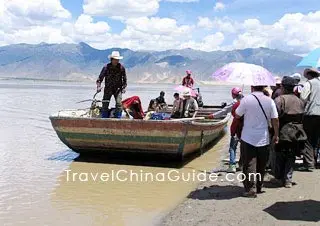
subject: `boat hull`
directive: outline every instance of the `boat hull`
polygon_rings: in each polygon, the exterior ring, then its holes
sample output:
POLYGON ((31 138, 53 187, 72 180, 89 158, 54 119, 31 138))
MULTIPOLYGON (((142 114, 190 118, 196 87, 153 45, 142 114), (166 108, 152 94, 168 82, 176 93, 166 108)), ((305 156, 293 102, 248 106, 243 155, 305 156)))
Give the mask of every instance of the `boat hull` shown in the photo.
POLYGON ((50 118, 52 125, 61 141, 70 148, 78 153, 97 152, 115 152, 115 151, 151 153, 162 153, 174 155, 182 157, 197 151, 211 143, 224 132, 224 130, 230 117, 230 113, 227 116, 220 120, 213 122, 212 120, 204 121, 175 122, 170 120, 161 121, 149 120, 148 121, 142 120, 111 119, 95 118, 68 117, 52 116, 50 118))

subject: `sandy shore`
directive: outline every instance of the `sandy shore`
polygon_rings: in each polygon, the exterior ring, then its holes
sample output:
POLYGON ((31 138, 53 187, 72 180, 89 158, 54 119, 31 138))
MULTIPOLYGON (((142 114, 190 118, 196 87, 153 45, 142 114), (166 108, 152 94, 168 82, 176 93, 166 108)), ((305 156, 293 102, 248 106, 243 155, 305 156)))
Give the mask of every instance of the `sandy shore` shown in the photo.
MULTIPOLYGON (((267 174, 264 193, 259 195, 256 199, 245 198, 241 197, 243 190, 242 182, 229 182, 221 181, 225 177, 225 173, 220 173, 217 182, 208 181, 200 184, 197 189, 191 192, 184 202, 175 208, 163 221, 161 225, 170 226, 196 226, 219 225, 223 226, 228 225, 267 225, 320 225, 320 169, 309 172, 301 172, 295 171, 293 175, 293 180, 296 184, 291 188, 277 187, 272 181, 272 176, 267 174)), ((221 160, 229 156, 225 147, 221 152, 221 160)), ((221 167, 226 167, 221 161, 221 167)))

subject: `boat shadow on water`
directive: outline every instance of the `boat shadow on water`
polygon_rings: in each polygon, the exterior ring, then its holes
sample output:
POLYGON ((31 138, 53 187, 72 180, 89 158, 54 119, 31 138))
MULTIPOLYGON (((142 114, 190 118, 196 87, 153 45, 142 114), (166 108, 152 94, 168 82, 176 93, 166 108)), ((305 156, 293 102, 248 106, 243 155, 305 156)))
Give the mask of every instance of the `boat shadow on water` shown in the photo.
POLYGON ((150 154, 151 153, 133 152, 129 152, 126 150, 121 151, 117 150, 109 150, 109 152, 97 152, 83 153, 79 154, 69 149, 69 150, 57 153, 54 155, 48 158, 48 160, 58 161, 77 162, 87 163, 110 164, 122 165, 143 166, 148 166, 164 168, 174 168, 178 169, 183 167, 195 159, 201 156, 207 152, 215 146, 221 139, 225 134, 224 130, 215 140, 204 147, 200 150, 196 152, 190 154, 181 159, 181 157, 177 157, 176 155, 172 155, 156 153, 150 154))

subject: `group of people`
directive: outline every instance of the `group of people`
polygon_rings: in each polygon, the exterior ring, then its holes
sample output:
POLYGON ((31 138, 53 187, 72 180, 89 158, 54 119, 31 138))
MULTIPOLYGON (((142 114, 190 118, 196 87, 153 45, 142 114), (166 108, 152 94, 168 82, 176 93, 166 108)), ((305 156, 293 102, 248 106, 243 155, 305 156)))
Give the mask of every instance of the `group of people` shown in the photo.
MULTIPOLYGON (((120 118, 124 117, 136 119, 153 119, 153 116, 158 119, 159 113, 164 113, 168 111, 165 99, 165 93, 161 90, 160 96, 150 101, 147 112, 143 112, 140 97, 135 96, 122 100, 122 94, 126 93, 127 81, 126 71, 124 67, 119 61, 123 58, 118 51, 113 51, 111 55, 109 56, 110 62, 103 67, 96 82, 98 92, 101 92, 101 82, 105 81, 104 93, 102 103, 101 117, 106 118, 112 116, 116 118, 120 118), (109 104, 112 96, 114 96, 116 104, 113 114, 110 113, 109 104)), ((195 82, 191 76, 192 72, 188 69, 185 76, 182 81, 182 85, 186 87, 186 91, 182 93, 182 97, 180 97, 179 93, 175 93, 173 107, 169 118, 183 118, 196 117, 199 107, 196 99, 192 97, 191 91, 195 82)))
POLYGON ((231 92, 235 101, 232 108, 232 114, 234 117, 231 127, 231 136, 229 152, 230 153, 229 172, 236 172, 236 161, 235 161, 237 145, 240 141, 240 152, 239 167, 243 172, 246 177, 244 181, 244 197, 255 197, 262 192, 264 175, 267 167, 271 167, 271 172, 274 176, 277 183, 287 188, 292 187, 292 178, 296 156, 303 158, 304 165, 301 170, 310 171, 316 168, 320 149, 320 72, 316 69, 306 69, 303 76, 308 80, 304 84, 300 84, 301 76, 297 73, 291 76, 286 76, 281 79, 277 79, 276 86, 270 88, 262 86, 252 86, 250 95, 243 97, 241 88, 233 88, 231 92), (251 177, 258 172, 260 177, 251 177))

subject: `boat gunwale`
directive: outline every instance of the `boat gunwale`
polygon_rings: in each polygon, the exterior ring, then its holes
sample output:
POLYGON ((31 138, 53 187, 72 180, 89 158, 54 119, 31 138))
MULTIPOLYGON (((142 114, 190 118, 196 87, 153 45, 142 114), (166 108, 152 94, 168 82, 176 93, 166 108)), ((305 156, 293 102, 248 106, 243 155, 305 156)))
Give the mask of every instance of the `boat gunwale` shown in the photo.
POLYGON ((223 124, 227 123, 231 117, 231 113, 226 113, 228 114, 223 117, 219 118, 218 122, 217 119, 213 119, 216 121, 208 122, 209 121, 203 122, 199 122, 202 120, 196 121, 182 121, 162 120, 153 120, 133 119, 126 119, 106 118, 89 118, 79 117, 59 116, 51 116, 48 118, 52 121, 61 120, 71 120, 69 121, 80 120, 98 121, 105 122, 113 122, 130 123, 134 123, 139 122, 143 124, 162 124, 185 125, 189 125, 207 127, 217 126, 223 124))

